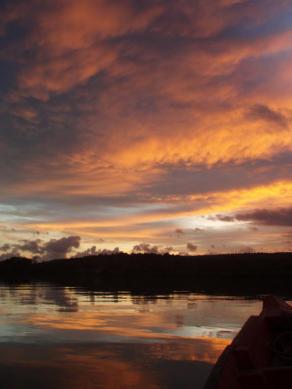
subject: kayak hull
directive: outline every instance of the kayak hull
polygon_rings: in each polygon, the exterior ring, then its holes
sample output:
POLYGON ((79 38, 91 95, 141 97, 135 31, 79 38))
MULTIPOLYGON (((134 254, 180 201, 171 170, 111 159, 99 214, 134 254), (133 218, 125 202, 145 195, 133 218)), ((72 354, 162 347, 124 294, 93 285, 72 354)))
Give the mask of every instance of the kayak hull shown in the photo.
POLYGON ((273 296, 268 296, 263 301, 263 309, 259 316, 251 316, 228 347, 224 351, 219 358, 210 375, 204 389, 273 389, 292 388, 292 307, 282 300, 273 296))

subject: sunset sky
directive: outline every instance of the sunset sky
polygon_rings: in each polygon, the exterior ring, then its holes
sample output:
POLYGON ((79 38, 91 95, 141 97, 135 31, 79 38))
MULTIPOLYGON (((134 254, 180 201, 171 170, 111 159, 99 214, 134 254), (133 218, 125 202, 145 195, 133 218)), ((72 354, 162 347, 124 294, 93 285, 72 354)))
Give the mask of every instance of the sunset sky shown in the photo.
POLYGON ((103 250, 134 252, 165 252, 193 254, 262 251, 287 251, 292 249, 292 25, 292 0, 0 0, 0 258, 18 255, 47 258, 97 253, 103 250))

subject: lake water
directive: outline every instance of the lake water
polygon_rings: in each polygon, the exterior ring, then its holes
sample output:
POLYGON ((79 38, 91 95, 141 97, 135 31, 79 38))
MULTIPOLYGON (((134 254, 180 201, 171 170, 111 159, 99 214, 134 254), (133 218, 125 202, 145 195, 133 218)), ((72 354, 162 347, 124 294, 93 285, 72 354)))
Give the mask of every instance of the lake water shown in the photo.
POLYGON ((231 341, 249 316, 260 312, 261 304, 260 300, 202 295, 190 293, 174 293, 170 295, 139 296, 124 292, 112 294, 90 291, 69 287, 61 287, 45 284, 27 284, 18 286, 4 285, 0 286, 0 388, 84 389, 99 388, 184 388, 201 389, 212 366, 222 351, 231 341))

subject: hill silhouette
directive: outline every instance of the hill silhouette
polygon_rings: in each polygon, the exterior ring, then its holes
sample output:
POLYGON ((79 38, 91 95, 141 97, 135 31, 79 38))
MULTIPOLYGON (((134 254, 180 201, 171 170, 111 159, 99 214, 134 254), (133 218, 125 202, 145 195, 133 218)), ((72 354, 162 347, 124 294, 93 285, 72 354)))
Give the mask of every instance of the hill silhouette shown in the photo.
POLYGON ((0 280, 10 282, 40 281, 47 282, 55 282, 79 286, 92 287, 103 290, 132 290, 151 293, 162 291, 184 290, 211 293, 242 294, 272 293, 292 295, 292 253, 276 253, 270 254, 266 253, 210 255, 198 256, 182 256, 166 254, 162 255, 152 254, 131 254, 119 253, 115 255, 102 255, 68 259, 58 259, 46 262, 37 263, 29 259, 16 257, 0 262, 0 280))

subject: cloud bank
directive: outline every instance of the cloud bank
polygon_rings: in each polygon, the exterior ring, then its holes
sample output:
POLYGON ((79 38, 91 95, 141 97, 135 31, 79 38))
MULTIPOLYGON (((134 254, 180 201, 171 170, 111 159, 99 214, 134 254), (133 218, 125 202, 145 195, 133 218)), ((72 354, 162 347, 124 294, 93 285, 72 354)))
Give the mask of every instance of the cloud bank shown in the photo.
POLYGON ((71 253, 73 249, 79 248, 80 244, 80 236, 69 236, 58 239, 51 239, 45 243, 42 239, 30 240, 24 240, 23 242, 16 244, 4 244, 0 249, 0 259, 6 259, 15 256, 27 255, 27 254, 35 259, 43 260, 60 259, 65 258, 71 253))

